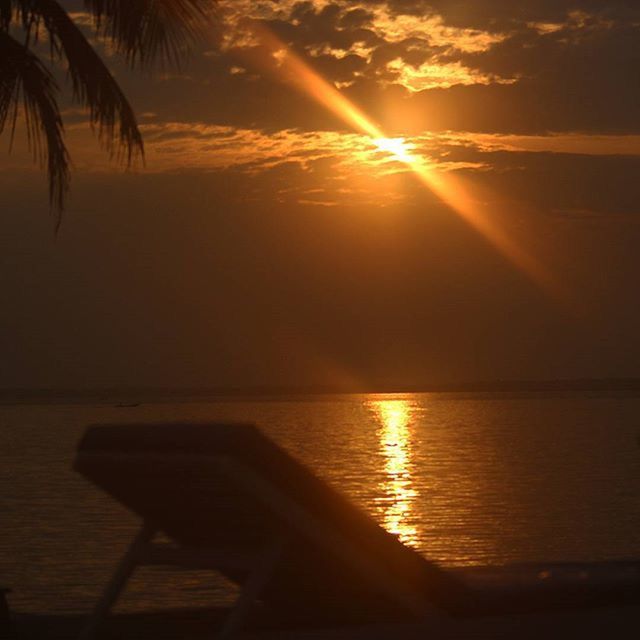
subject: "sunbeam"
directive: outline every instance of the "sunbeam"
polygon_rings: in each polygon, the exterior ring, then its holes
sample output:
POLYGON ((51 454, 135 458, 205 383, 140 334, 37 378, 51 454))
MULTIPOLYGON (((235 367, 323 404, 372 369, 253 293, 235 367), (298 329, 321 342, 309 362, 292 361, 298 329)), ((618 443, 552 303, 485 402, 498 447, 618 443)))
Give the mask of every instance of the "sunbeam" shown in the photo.
POLYGON ((406 165, 422 184, 432 191, 437 197, 479 233, 504 256, 542 289, 560 296, 559 285, 546 267, 481 210, 469 184, 462 177, 434 169, 420 156, 413 153, 404 138, 387 136, 367 115, 313 69, 300 57, 265 27, 256 28, 256 35, 278 63, 277 69, 281 78, 318 102, 352 128, 370 137, 373 146, 389 154, 391 158, 406 165))

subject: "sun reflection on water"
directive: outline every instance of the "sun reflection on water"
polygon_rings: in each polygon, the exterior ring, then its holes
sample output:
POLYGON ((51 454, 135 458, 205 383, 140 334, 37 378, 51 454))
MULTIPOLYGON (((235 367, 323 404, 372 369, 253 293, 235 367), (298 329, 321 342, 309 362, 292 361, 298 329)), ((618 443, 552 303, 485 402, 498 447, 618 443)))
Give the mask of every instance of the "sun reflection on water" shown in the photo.
POLYGON ((397 535, 402 542, 409 544, 418 544, 418 532, 414 522, 415 502, 418 494, 413 482, 413 457, 411 437, 411 418, 414 407, 413 403, 400 399, 372 400, 368 402, 369 408, 373 410, 380 424, 379 435, 379 447, 384 460, 385 477, 380 488, 383 496, 383 526, 391 533, 397 535))

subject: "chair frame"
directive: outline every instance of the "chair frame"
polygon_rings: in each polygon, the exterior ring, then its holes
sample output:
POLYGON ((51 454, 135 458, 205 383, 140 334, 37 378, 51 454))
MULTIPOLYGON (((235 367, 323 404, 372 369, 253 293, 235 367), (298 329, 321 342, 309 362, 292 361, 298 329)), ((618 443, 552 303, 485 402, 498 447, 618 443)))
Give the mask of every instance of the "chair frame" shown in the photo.
MULTIPOLYGON (((94 640, 101 623, 109 614, 135 570, 139 566, 170 566, 175 568, 205 570, 238 569, 248 571, 248 575, 234 604, 215 638, 219 640, 226 640, 239 631, 246 621, 252 605, 257 601, 282 556, 287 544, 287 535, 284 530, 277 534, 258 552, 236 547, 191 548, 167 543, 154 543, 153 539, 162 529, 145 519, 141 527, 120 561, 79 635, 77 640, 94 640)), ((403 608, 414 618, 440 617, 441 613, 421 594, 407 588, 405 584, 389 575, 348 539, 311 514, 247 465, 236 459, 221 455, 198 455, 197 458, 211 467, 214 463, 222 473, 249 491, 276 513, 291 529, 308 537, 335 554, 378 587, 380 591, 403 608)), ((113 453, 83 452, 83 456, 98 456, 102 459, 111 457, 148 463, 159 462, 194 462, 194 456, 186 454, 113 453)))

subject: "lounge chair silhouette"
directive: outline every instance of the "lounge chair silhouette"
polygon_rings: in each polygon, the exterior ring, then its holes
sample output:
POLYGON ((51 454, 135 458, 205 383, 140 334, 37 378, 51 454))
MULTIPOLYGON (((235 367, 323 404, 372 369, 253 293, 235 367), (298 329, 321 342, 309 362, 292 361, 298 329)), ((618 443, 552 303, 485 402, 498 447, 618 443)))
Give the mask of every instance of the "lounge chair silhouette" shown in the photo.
POLYGON ((218 570, 241 587, 240 594, 219 632, 219 638, 229 637, 241 627, 257 601, 289 622, 312 626, 392 623, 424 620, 431 616, 460 617, 496 616, 640 602, 640 563, 630 562, 579 565, 522 566, 515 569, 472 570, 462 574, 442 569, 402 543, 253 426, 245 424, 164 424, 99 425, 88 427, 78 447, 75 469, 141 517, 142 525, 99 600, 82 633, 83 640, 93 637, 100 623, 109 612, 135 568, 146 564, 218 570), (171 544, 152 541, 158 531, 169 537, 171 544))

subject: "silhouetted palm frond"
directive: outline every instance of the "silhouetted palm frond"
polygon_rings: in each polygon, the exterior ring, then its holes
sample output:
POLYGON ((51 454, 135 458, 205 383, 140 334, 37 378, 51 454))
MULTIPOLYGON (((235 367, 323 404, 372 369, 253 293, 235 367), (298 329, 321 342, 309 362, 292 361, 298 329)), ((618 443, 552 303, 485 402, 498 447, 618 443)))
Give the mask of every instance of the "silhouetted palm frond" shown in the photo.
POLYGON ((32 52, 5 32, 0 31, 0 134, 9 122, 13 130, 17 113, 17 105, 22 101, 24 109, 29 145, 41 163, 46 164, 49 176, 50 200, 55 217, 56 230, 59 226, 65 197, 69 184, 69 157, 64 141, 64 130, 56 98, 58 87, 52 75, 32 52), (41 144, 44 137, 45 145, 41 144))
MULTIPOLYGON (((58 227, 69 182, 69 158, 64 142, 62 122, 56 99, 59 88, 51 74, 34 53, 34 48, 39 42, 48 44, 52 61, 62 63, 67 69, 72 85, 73 98, 88 108, 91 123, 98 131, 100 140, 111 153, 115 153, 129 164, 135 154, 143 155, 143 143, 134 112, 115 79, 80 29, 57 0, 0 0, 0 35, 3 42, 0 63, 0 134, 9 120, 15 128, 19 103, 24 105, 29 138, 39 158, 48 168, 51 206, 55 213, 58 227), (22 28, 24 43, 17 40, 17 28, 22 28)), ((216 0, 84 0, 85 7, 94 20, 94 31, 100 37, 107 39, 132 67, 148 67, 157 61, 163 64, 177 64, 210 24, 216 0)))
POLYGON ((85 0, 85 5, 96 19, 99 33, 111 39, 119 52, 123 54, 131 65, 148 66, 157 61, 178 64, 188 47, 196 42, 210 18, 214 3, 209 0, 85 0))
POLYGON ((72 82, 73 97, 89 109, 91 123, 97 126, 101 141, 110 151, 122 151, 129 164, 136 152, 143 153, 143 144, 134 112, 109 70, 64 9, 54 0, 14 0, 18 7, 18 12, 27 37, 36 39, 40 37, 39 31, 42 27, 46 32, 53 57, 66 61, 68 72, 72 82))

